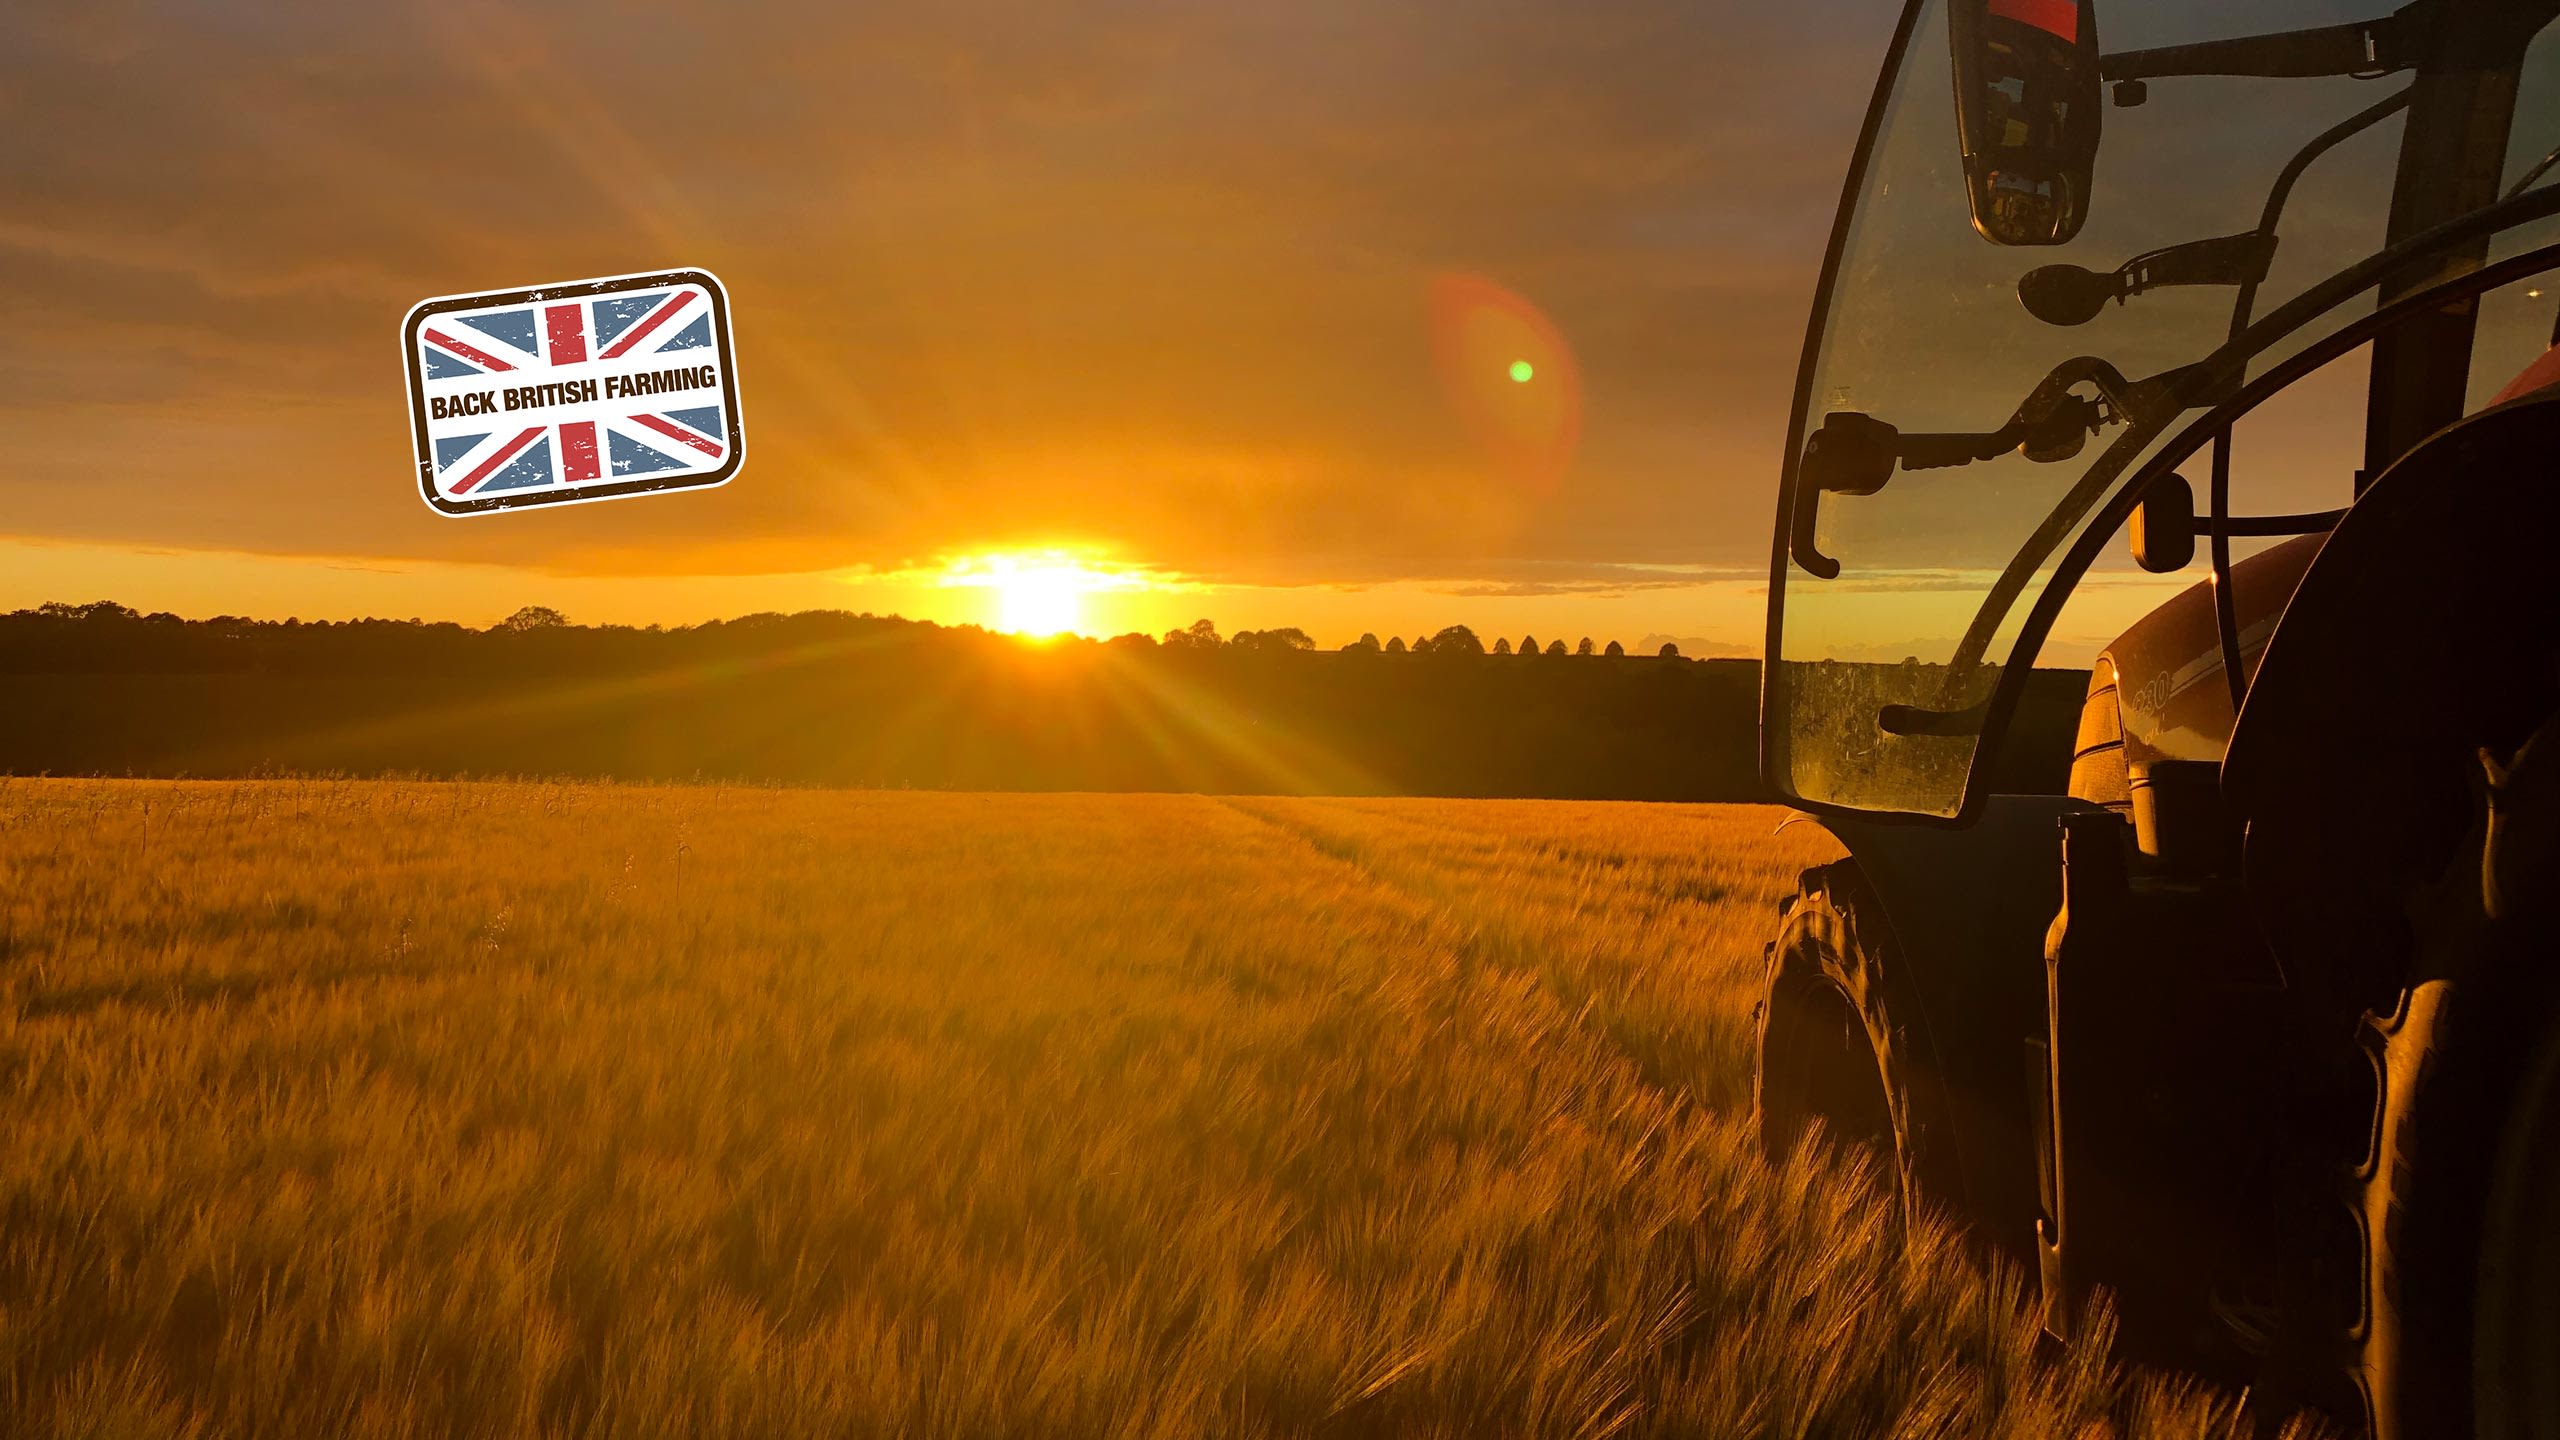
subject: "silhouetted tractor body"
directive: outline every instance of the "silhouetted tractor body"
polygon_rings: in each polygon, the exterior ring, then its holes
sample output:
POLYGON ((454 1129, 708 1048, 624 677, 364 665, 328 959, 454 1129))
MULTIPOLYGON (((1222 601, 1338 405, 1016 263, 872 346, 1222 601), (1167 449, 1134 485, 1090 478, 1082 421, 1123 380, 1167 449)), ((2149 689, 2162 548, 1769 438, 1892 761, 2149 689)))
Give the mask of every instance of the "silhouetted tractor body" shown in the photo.
POLYGON ((2316 0, 1914 0, 1906 9, 1851 172, 1806 344, 1773 551, 1761 760, 1771 788, 1830 827, 1850 858, 1807 873, 1770 948, 1755 1097, 1765 1142, 1782 1152, 1810 1129, 1876 1151, 1902 1205, 1942 1209, 2029 1267, 2048 1328, 2065 1334, 2111 1293, 2125 1347, 2390 1436, 2560 1436, 2560 581, 2560 128, 2560 0, 2424 0, 2387 13, 2316 0), (1984 793, 2036 657, 2067 646, 2095 658, 2065 797, 1984 793))

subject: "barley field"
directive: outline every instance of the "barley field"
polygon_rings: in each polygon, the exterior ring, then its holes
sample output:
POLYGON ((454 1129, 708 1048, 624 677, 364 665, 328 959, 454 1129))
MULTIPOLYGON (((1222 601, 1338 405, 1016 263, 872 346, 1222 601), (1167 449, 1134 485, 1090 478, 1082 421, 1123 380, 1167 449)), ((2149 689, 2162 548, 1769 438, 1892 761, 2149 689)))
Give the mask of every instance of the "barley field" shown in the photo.
POLYGON ((1767 1166, 1747 1141, 1750 1007, 1775 901, 1826 842, 1768 809, 1553 803, 985 795, 377 782, 156 783, 0 779, 0 1428, 36 1436, 2177 1436, 2236 1433, 2230 1400, 2119 1372, 2094 1348, 2039 1355, 2018 1287, 1935 1226, 1897 1242, 1868 1179, 1819 1152, 1767 1166))

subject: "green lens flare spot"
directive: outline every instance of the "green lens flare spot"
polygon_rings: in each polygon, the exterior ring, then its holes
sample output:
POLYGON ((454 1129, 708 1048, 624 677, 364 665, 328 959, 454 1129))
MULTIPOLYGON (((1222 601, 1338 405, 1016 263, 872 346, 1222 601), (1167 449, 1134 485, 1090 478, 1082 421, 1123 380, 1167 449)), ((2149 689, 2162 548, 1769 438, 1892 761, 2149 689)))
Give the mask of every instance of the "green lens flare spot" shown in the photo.
POLYGON ((1511 362, 1508 368, 1508 375, 1513 382, 1525 384, 1533 378, 1535 373, 1534 368, 1530 362, 1524 359, 1511 362))

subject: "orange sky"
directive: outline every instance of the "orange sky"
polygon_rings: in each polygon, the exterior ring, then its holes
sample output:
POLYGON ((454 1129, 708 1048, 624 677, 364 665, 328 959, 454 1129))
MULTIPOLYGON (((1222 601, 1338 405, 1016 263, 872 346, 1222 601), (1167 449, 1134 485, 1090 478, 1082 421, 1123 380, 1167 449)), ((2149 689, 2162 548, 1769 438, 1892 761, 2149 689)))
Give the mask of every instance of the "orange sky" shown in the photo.
POLYGON ((960 622, 995 618, 988 589, 947 582, 975 556, 1055 550, 1115 580, 1086 598, 1080 629, 1163 629, 1208 614, 1229 630, 1297 623, 1327 643, 1469 622, 1487 634, 1667 636, 1754 650, 1784 404, 1822 235, 1892 6, 1872 0, 1770 6, 1643 0, 1597 10, 1544 3, 1067 3, 1039 0, 733 6, 211 5, 168 2, 41 6, 0 18, 1 307, 0 607, 103 597, 187 614, 418 615, 484 622, 532 602, 594 620, 685 622, 751 610, 840 606, 960 622), (450 521, 417 500, 395 329, 419 297, 677 265, 713 269, 730 287, 749 446, 741 477, 718 490, 450 521))

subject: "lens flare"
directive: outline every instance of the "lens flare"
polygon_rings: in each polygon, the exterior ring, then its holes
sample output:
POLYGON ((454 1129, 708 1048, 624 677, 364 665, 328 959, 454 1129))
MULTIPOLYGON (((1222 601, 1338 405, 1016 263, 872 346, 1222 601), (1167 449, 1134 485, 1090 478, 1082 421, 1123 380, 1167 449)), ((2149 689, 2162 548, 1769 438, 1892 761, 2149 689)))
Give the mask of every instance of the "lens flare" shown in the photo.
POLYGON ((1532 490, 1552 489, 1569 469, 1581 433, 1582 399, 1578 365, 1561 331, 1535 304, 1487 277, 1461 274, 1439 276, 1431 282, 1429 304, 1433 357, 1443 392, 1459 424, 1498 473, 1532 490))

